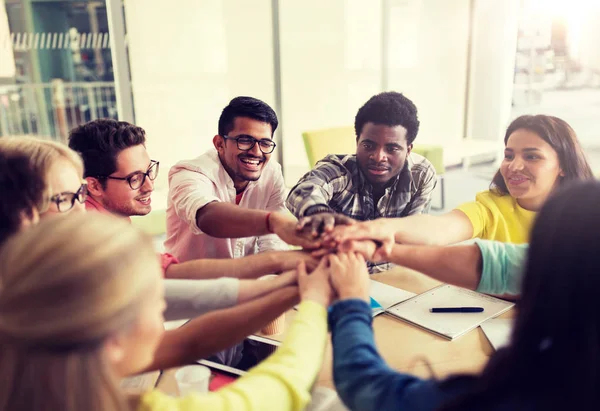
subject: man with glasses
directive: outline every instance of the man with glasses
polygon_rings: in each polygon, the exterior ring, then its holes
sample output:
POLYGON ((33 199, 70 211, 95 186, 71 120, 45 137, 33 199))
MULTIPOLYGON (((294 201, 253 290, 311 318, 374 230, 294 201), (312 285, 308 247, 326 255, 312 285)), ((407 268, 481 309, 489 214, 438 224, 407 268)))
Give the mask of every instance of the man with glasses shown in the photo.
POLYGON ((304 233, 295 230, 296 219, 287 213, 285 206, 285 187, 280 165, 270 158, 276 147, 272 137, 278 125, 277 116, 271 107, 257 99, 249 97, 235 97, 223 110, 218 123, 218 134, 213 137, 214 148, 194 159, 180 162, 171 169, 169 175, 169 194, 167 214, 167 232, 166 249, 182 261, 198 258, 236 258, 264 251, 289 249, 286 243, 315 249, 320 243, 304 233))
MULTIPOLYGON (((154 183, 159 171, 159 162, 149 158, 145 145, 145 131, 141 128, 131 124, 110 119, 99 119, 87 123, 72 130, 69 139, 69 146, 80 154, 84 163, 84 175, 88 185, 88 195, 85 201, 86 209, 98 212, 110 213, 126 218, 135 215, 147 215, 151 210, 151 195, 154 189, 154 183)), ((266 253, 248 257, 242 260, 208 259, 195 259, 184 264, 172 264, 178 260, 171 254, 161 255, 166 278, 216 278, 226 275, 230 277, 253 278, 269 273, 278 272, 294 269, 300 260, 304 260, 309 268, 316 266, 317 261, 308 254, 296 251, 266 253)))

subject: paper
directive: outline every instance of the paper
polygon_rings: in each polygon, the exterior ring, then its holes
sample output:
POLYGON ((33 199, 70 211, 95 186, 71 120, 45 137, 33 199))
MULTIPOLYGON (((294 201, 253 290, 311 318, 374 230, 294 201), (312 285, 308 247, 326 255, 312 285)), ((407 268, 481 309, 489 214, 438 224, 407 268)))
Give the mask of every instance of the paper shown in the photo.
POLYGON ((382 283, 374 280, 370 280, 371 283, 370 288, 370 295, 372 299, 376 300, 383 309, 387 309, 397 304, 415 296, 416 294, 405 290, 382 283))
POLYGON ((387 310, 388 313, 413 324, 451 340, 460 336, 475 328, 485 321, 499 315, 512 308, 514 304, 481 293, 450 285, 444 284, 393 307, 387 310), (430 309, 434 307, 482 307, 485 311, 477 313, 431 313, 430 309))
POLYGON ((491 319, 481 324, 480 326, 493 348, 497 351, 499 349, 508 345, 510 340, 514 323, 514 319, 491 319))
POLYGON ((155 387, 156 384, 160 375, 160 371, 154 371, 145 373, 125 378, 121 380, 120 385, 121 389, 131 393, 144 392, 155 387))

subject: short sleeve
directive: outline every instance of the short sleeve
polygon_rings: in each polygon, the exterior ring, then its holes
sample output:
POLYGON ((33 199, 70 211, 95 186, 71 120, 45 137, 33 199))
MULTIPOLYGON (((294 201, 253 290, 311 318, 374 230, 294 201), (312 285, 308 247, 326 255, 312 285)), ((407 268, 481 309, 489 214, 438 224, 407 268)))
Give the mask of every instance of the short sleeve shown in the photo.
POLYGON ((518 244, 504 243, 493 241, 476 239, 475 243, 479 248, 482 255, 483 266, 480 282, 477 288, 478 292, 501 295, 506 294, 517 295, 521 293, 521 285, 528 249, 528 244, 518 244))
POLYGON ((468 218, 472 224, 473 230, 472 238, 482 237, 485 229, 491 222, 492 218, 492 214, 488 208, 479 201, 474 201, 463 204, 456 208, 458 210, 463 212, 468 218))

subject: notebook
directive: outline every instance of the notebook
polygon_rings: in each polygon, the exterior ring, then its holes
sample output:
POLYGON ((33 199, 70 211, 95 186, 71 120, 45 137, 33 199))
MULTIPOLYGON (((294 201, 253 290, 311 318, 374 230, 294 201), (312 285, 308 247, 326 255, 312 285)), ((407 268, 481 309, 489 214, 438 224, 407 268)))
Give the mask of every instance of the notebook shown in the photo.
POLYGON ((492 346, 496 351, 501 348, 508 345, 510 341, 510 336, 511 336, 514 323, 514 319, 491 319, 486 321, 480 325, 481 328, 492 346))
POLYGON ((482 323, 505 312, 514 306, 514 303, 504 301, 494 297, 451 285, 444 284, 387 309, 386 312, 400 319, 451 340, 459 337, 478 326, 482 323), (431 313, 430 309, 434 307, 482 307, 484 312, 472 313, 431 313))
POLYGON ((416 294, 405 290, 382 283, 374 280, 370 280, 370 291, 372 315, 374 317, 385 312, 389 308, 397 304, 415 296, 416 294))

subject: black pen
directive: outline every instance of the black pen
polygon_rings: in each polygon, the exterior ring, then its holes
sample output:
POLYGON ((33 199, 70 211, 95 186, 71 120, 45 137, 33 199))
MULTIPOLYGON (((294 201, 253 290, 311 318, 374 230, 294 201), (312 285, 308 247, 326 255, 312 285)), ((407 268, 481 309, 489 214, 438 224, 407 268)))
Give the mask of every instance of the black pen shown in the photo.
POLYGON ((447 307, 445 308, 432 308, 431 307, 430 312, 435 313, 475 313, 482 312, 485 310, 481 307, 447 307))

